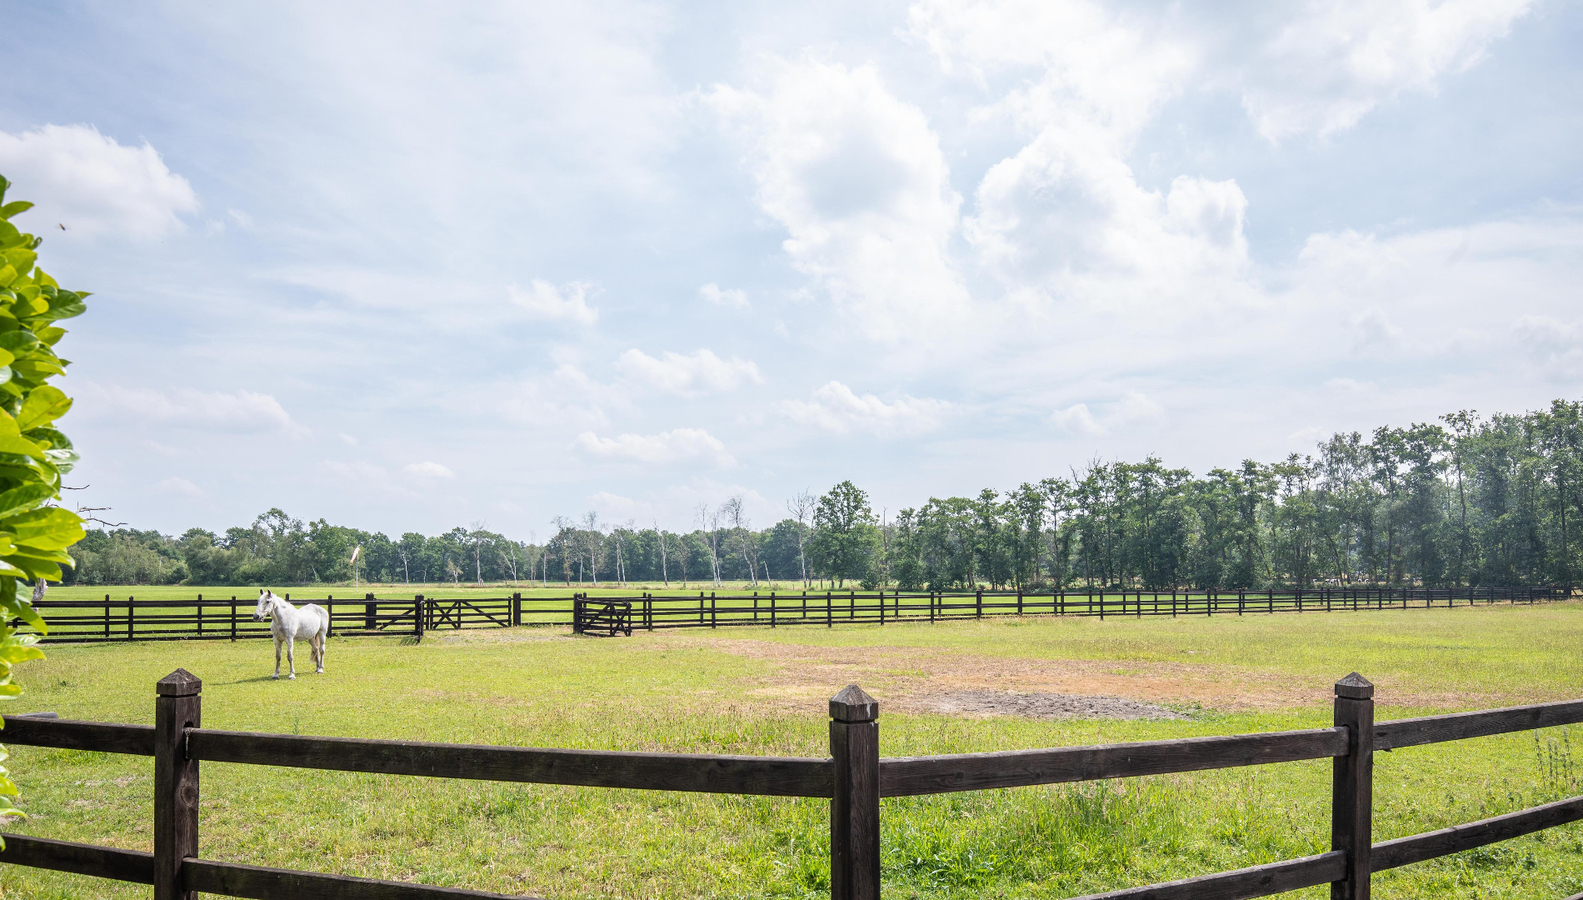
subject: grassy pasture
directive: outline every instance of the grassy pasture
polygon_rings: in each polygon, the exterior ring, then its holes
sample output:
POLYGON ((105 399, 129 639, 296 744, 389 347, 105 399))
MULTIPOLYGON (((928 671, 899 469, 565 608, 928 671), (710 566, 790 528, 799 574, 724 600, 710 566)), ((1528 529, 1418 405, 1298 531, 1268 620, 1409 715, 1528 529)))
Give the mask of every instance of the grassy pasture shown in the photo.
MULTIPOLYGON (((332 639, 326 676, 274 683, 267 645, 222 642, 60 646, 22 672, 27 694, 7 712, 46 708, 74 718, 151 723, 153 682, 179 665, 205 679, 204 724, 220 728, 518 745, 825 756, 825 698, 856 680, 881 701, 882 754, 901 755, 1037 747, 1311 727, 1328 723, 1329 684, 1356 668, 1378 684, 1379 719, 1583 696, 1583 603, 1518 607, 1172 619, 1003 619, 930 624, 640 633, 625 639, 572 638, 562 628, 433 632, 421 645, 399 638, 332 639), (1116 696, 1161 705, 1183 715, 1174 720, 1050 720, 943 713, 938 698, 1010 691, 1116 696)), ((555 897, 820 897, 827 891, 827 803, 446 781, 205 764, 202 851, 213 858, 555 897)), ((1329 763, 1311 762, 1113 782, 884 801, 885 890, 889 897, 1061 897, 1320 852, 1328 842, 1329 763)), ((1376 840, 1423 831, 1581 793, 1583 733, 1556 729, 1382 753, 1376 759, 1376 840)), ((14 747, 11 756, 31 819, 6 826, 25 833, 149 850, 151 762, 99 754, 14 747)), ((1573 826, 1377 876, 1377 897, 1562 897, 1583 889, 1583 828, 1573 826)), ((0 898, 144 897, 145 889, 16 868, 1 868, 0 898)))

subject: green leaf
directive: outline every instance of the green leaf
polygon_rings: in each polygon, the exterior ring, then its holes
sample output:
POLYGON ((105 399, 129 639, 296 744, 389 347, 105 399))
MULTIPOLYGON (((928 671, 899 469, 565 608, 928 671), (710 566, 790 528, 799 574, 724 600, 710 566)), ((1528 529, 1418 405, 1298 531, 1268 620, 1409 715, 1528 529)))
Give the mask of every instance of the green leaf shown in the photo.
POLYGON ((31 250, 19 248, 14 248, 0 252, 0 256, 18 272, 24 275, 32 270, 37 258, 37 254, 31 250))
POLYGON ((15 419, 7 414, 0 414, 0 453, 11 453, 28 456, 40 460, 45 458, 42 449, 32 442, 21 436, 15 419))
POLYGON ((57 492, 52 486, 41 484, 25 484, 0 493, 0 521, 13 515, 34 509, 44 502, 54 498, 57 492))
POLYGON ((0 645, 0 661, 13 665, 29 660, 46 658, 44 653, 38 646, 17 644, 15 645, 0 645))
POLYGON ((59 341, 62 336, 66 333, 64 329, 54 326, 48 326, 36 330, 35 334, 42 343, 52 346, 59 341))
MULTIPOLYGON (((23 552, 16 552, 0 557, 0 563, 6 564, 21 573, 20 577, 30 580, 35 580, 42 577, 50 581, 62 581, 61 562, 54 559, 46 559, 23 552)), ((17 615, 27 618, 28 613, 18 612, 17 615)), ((71 564, 70 557, 66 557, 67 565, 71 564)), ((4 603, 0 601, 0 607, 5 607, 4 603)), ((51 554, 62 556, 66 554, 51 554)))
POLYGON ((57 472, 63 475, 70 472, 80 460, 79 454, 74 449, 55 448, 43 451, 45 456, 54 466, 57 472))
POLYGON ((0 333, 0 347, 12 353, 15 358, 21 358, 38 349, 40 341, 32 332, 24 329, 16 329, 0 333))
POLYGON ((34 390, 26 399, 16 421, 19 430, 24 432, 53 422, 70 410, 73 401, 61 390, 51 385, 45 385, 34 390))
POLYGON ((53 319, 63 319, 77 316, 86 311, 86 306, 80 299, 71 298, 69 299, 58 299, 50 302, 48 309, 48 315, 53 319))
POLYGON ((48 375, 62 375, 66 373, 62 365, 55 359, 36 355, 24 358, 19 358, 11 364, 13 370, 39 380, 48 375))
POLYGON ((35 205, 27 201, 16 201, 0 206, 0 218, 9 219, 32 208, 35 205))
POLYGON ((27 242, 27 238, 13 225, 8 220, 0 219, 0 248, 7 248, 19 246, 27 242))
POLYGON ((71 449, 75 446, 64 433, 53 427, 36 427, 28 431, 24 436, 37 443, 46 447, 46 452, 50 449, 71 449))
POLYGON ((38 550, 63 550, 85 537, 81 517, 74 512, 60 507, 48 507, 17 514, 0 523, 14 534, 13 540, 16 544, 38 550))

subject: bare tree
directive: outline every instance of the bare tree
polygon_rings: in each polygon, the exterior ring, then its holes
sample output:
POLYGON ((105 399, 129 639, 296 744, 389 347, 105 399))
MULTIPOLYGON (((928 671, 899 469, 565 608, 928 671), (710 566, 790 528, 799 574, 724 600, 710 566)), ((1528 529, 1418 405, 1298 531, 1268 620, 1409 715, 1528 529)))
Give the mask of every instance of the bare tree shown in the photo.
POLYGON ((611 535, 615 542, 616 553, 617 579, 621 585, 626 586, 628 579, 623 554, 625 537, 633 531, 635 524, 635 520, 629 520, 623 525, 611 527, 611 535))
POLYGON ((600 555, 603 548, 603 535, 596 511, 590 511, 583 517, 583 542, 584 550, 588 556, 590 573, 593 586, 598 587, 597 572, 600 555))
POLYGON ((721 505, 720 509, 733 534, 737 539, 744 562, 747 564, 753 587, 758 587, 757 570, 757 544, 751 534, 751 522, 745 511, 743 495, 738 494, 729 498, 721 505))
POLYGON ((708 504, 701 504, 697 507, 696 519, 700 529, 704 531, 706 543, 710 551, 713 585, 718 588, 721 584, 719 550, 720 539, 721 511, 717 508, 712 509, 708 504))
POLYGON ((491 535, 485 529, 485 522, 475 521, 469 525, 468 539, 473 551, 475 562, 475 584, 482 584, 481 571, 481 559, 484 545, 490 542, 491 535))
POLYGON ((814 512, 817 506, 817 499, 806 489, 787 502, 787 509, 797 523, 797 537, 802 580, 805 588, 809 585, 809 581, 805 553, 806 533, 814 512))
POLYGON ((513 540, 507 540, 497 545, 497 552, 503 564, 510 573, 513 586, 518 586, 518 553, 524 550, 523 545, 513 540))
POLYGON ((655 518, 654 523, 654 529, 657 537, 662 559, 662 578, 666 587, 669 587, 668 574, 668 569, 666 539, 665 533, 659 527, 655 518))

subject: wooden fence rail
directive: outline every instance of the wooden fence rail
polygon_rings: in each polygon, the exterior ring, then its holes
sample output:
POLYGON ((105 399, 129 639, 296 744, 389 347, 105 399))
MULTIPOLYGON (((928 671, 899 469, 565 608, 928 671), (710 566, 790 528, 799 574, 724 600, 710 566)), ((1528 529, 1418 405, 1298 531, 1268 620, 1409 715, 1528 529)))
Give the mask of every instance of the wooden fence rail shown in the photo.
POLYGON ((1095 746, 905 758, 881 758, 877 702, 853 684, 830 700, 830 757, 821 759, 546 749, 231 732, 201 727, 201 682, 181 668, 156 684, 154 727, 60 720, 47 713, 5 717, 5 743, 154 757, 153 853, 5 833, 0 862, 152 885, 156 900, 187 900, 199 892, 236 897, 317 900, 424 900, 502 897, 491 893, 231 863, 199 855, 199 764, 206 761, 417 776, 655 790, 829 798, 832 900, 879 900, 881 798, 1142 776, 1330 758, 1333 766, 1332 849, 1326 853, 1176 881, 1091 895, 1083 900, 1241 900, 1330 883, 1334 899, 1368 900, 1371 873, 1428 860, 1583 820, 1583 796, 1435 831, 1376 843, 1372 835, 1373 752, 1382 750, 1583 722, 1583 700, 1374 723, 1373 685, 1355 672, 1337 683, 1332 728, 1095 746))
MULTIPOLYGON (((1253 591, 1128 591, 984 592, 823 591, 730 593, 698 592, 697 596, 643 592, 629 596, 591 596, 582 592, 546 597, 524 597, 520 592, 498 597, 350 597, 298 598, 295 603, 314 602, 330 611, 332 634, 423 634, 430 630, 538 625, 571 626, 576 633, 630 634, 631 630, 760 626, 832 626, 840 622, 877 624, 1036 615, 1118 617, 1276 614, 1538 603, 1567 599, 1570 589, 1550 587, 1463 587, 1459 588, 1332 588, 1253 591)), ((50 621, 49 642, 203 639, 231 640, 268 638, 270 623, 253 620, 253 600, 235 597, 153 600, 106 596, 101 600, 43 600, 37 605, 50 621)))

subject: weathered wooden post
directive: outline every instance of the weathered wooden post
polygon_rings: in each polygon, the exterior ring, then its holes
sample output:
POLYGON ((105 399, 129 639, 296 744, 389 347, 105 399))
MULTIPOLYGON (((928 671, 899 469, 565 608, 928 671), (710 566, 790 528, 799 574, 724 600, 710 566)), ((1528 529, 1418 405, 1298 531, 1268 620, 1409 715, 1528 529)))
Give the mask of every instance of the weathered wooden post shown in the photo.
POLYGON ((1355 671, 1335 684, 1334 725, 1348 728, 1348 754, 1333 758, 1332 849, 1347 854, 1345 876, 1331 884, 1331 900, 1370 900, 1370 884, 1372 833, 1372 760, 1374 740, 1374 718, 1373 685, 1355 671))
POLYGON ((424 594, 415 595, 414 608, 414 615, 415 621, 414 630, 414 634, 417 639, 421 641, 425 628, 426 608, 424 594))
POLYGON ((878 703, 856 685, 849 685, 830 700, 830 748, 834 765, 834 789, 831 804, 831 900, 878 900, 880 893, 880 861, 878 703))
POLYGON ((520 626, 522 623, 522 615, 521 592, 514 592, 512 596, 511 607, 511 613, 508 620, 514 626, 520 626))
POLYGON ((377 605, 375 595, 371 592, 365 594, 364 625, 365 630, 372 631, 376 630, 377 620, 377 605))
POLYGON ((196 892, 182 890, 181 867, 184 859, 198 856, 199 762, 188 757, 186 751, 186 729, 200 727, 201 681, 186 670, 180 668, 156 683, 154 834, 154 900, 196 900, 196 892))

